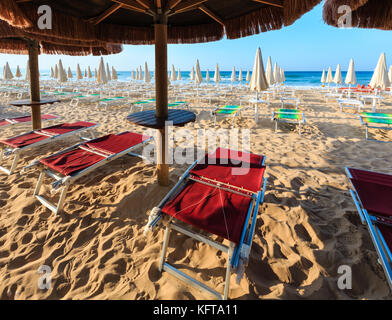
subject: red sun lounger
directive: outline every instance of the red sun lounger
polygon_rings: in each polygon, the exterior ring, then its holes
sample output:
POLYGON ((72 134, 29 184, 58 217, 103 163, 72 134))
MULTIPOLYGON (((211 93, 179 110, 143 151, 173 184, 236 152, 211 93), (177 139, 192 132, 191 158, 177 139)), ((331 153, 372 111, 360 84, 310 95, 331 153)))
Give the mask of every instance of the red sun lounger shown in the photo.
POLYGON ((0 170, 10 175, 14 172, 18 161, 21 154, 33 148, 71 136, 78 134, 97 126, 97 124, 83 121, 72 123, 65 123, 52 126, 37 130, 32 131, 6 139, 0 140, 0 164, 6 156, 15 155, 10 168, 10 170, 0 165, 0 170))
MULTIPOLYGON (((23 116, 21 117, 20 117, 0 119, 0 127, 2 127, 10 125, 18 125, 27 124, 31 122, 32 121, 32 117, 30 116, 23 116)), ((58 116, 49 114, 42 114, 41 117, 42 121, 47 121, 54 120, 58 118, 58 116)))
POLYGON ((35 166, 39 167, 40 173, 36 187, 33 195, 46 207, 56 214, 62 209, 67 191, 70 185, 80 178, 90 173, 96 169, 126 154, 130 154, 134 156, 141 156, 131 151, 149 142, 152 137, 130 132, 125 132, 120 134, 111 134, 86 142, 78 144, 49 156, 35 161, 24 169, 28 169, 35 166), (39 194, 45 173, 56 181, 52 183, 52 189, 57 190, 61 189, 60 197, 57 206, 39 194))
POLYGON ((187 169, 179 181, 156 208, 152 210, 145 231, 152 229, 163 219, 167 219, 168 223, 166 228, 159 269, 169 272, 176 277, 201 290, 209 293, 220 299, 228 299, 230 272, 236 272, 239 280, 248 261, 254 234, 259 205, 263 203, 264 194, 267 180, 264 176, 265 168, 265 157, 253 154, 218 148, 213 154, 207 154, 202 161, 197 161, 187 169), (228 262, 226 272, 225 285, 223 294, 216 291, 165 262, 170 234, 173 230, 212 246, 228 254, 228 262), (228 241, 228 245, 211 239, 210 235, 216 235, 228 241))
POLYGON ((362 223, 367 225, 370 235, 379 257, 379 261, 383 268, 388 282, 392 291, 392 204, 391 200, 392 196, 392 175, 350 168, 346 168, 346 173, 351 184, 352 188, 350 192, 360 216, 362 223))

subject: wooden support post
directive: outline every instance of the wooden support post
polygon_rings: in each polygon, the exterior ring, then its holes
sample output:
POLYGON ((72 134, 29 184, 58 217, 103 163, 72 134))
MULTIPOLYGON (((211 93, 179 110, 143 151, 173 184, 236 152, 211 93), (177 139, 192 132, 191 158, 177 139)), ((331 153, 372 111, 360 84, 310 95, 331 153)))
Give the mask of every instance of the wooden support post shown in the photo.
MULTIPOLYGON (((30 75, 30 97, 31 101, 40 101, 40 95, 39 74, 38 58, 39 50, 39 46, 37 41, 28 40, 29 63, 30 75)), ((40 106, 33 106, 32 109, 32 124, 33 130, 39 129, 42 127, 41 118, 41 111, 40 106)))
MULTIPOLYGON (((154 26, 155 32, 155 74, 156 96, 156 117, 165 120, 168 118, 168 86, 167 63, 167 26, 166 22, 167 18, 161 16, 160 18, 154 26)), ((158 131, 158 138, 156 142, 157 146, 157 157, 158 163, 157 167, 158 171, 158 181, 159 185, 165 186, 169 185, 169 167, 167 163, 168 148, 166 135, 167 133, 166 127, 164 127, 158 131)))

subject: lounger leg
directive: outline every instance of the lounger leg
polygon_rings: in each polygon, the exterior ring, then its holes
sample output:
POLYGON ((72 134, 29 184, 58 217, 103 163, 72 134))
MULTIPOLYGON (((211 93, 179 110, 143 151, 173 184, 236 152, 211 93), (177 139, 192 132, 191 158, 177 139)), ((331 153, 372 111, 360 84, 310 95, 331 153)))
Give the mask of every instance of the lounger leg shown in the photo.
POLYGON ((159 267, 159 271, 162 272, 165 259, 166 253, 168 246, 171 230, 171 225, 167 226, 165 231, 164 240, 163 244, 161 257, 159 267))
POLYGON ((366 140, 368 140, 368 127, 366 125, 366 140))
POLYGON ((0 164, 2 162, 5 150, 3 147, 0 152, 0 164))
POLYGON ((61 193, 57 207, 57 211, 56 209, 55 215, 62 210, 64 203, 67 191, 68 191, 69 185, 65 185, 62 190, 61 193))
POLYGON ((41 188, 44 176, 44 172, 45 171, 41 170, 37 183, 36 187, 33 194, 34 196, 38 195, 41 188))
POLYGON ((17 155, 16 153, 10 169, 10 173, 8 174, 12 174, 14 171, 18 162, 19 158, 19 153, 17 153, 17 155))
POLYGON ((278 129, 278 123, 276 119, 275 121, 275 133, 277 133, 278 129))
POLYGON ((228 295, 230 286, 230 282, 231 268, 232 261, 234 248, 234 243, 230 242, 230 244, 228 254, 227 268, 226 271, 225 286, 224 291, 223 300, 227 300, 228 295))

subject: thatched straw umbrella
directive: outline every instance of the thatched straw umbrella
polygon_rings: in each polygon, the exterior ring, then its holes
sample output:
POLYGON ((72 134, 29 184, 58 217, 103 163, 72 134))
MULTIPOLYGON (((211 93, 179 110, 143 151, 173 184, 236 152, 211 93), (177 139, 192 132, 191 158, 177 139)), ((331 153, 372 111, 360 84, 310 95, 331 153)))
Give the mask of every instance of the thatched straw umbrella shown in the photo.
POLYGON ((326 0, 324 5, 323 16, 325 22, 330 25, 339 27, 339 22, 342 17, 342 13, 338 10, 340 6, 344 5, 350 7, 352 11, 351 14, 351 25, 348 27, 369 28, 375 28, 385 30, 392 30, 392 2, 389 0, 326 0))
MULTIPOLYGON (((0 18, 16 25, 21 25, 29 34, 50 36, 65 39, 76 39, 80 41, 100 40, 113 43, 132 44, 155 44, 156 119, 166 120, 168 116, 168 92, 167 43, 196 43, 220 40, 225 36, 229 39, 233 39, 252 35, 272 30, 277 30, 292 24, 305 13, 321 2, 321 0, 270 0, 266 1, 256 0, 154 0, 83 0, 62 0, 50 1, 53 20, 52 29, 40 29, 37 25, 38 18, 37 9, 39 5, 46 4, 45 0, 33 0, 16 3, 12 0, 6 0, 7 4, 14 3, 7 7, 8 13, 0 18), (25 26, 31 21, 31 27, 25 26)), ((166 137, 166 127, 159 129, 160 137, 157 141, 158 159, 162 159, 162 163, 158 165, 158 179, 160 184, 169 185, 167 157, 167 142, 161 137, 166 137)))

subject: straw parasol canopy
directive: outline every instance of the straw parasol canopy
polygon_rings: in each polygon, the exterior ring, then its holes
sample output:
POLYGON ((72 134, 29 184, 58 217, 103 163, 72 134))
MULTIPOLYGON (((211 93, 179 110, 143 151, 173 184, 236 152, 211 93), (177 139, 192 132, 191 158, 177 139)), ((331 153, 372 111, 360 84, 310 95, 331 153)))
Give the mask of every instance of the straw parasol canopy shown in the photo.
MULTIPOLYGON (((53 20, 52 29, 40 29, 37 25, 37 6, 47 4, 47 0, 37 0, 23 1, 16 4, 15 0, 5 0, 7 4, 5 12, 0 17, 9 23, 23 27, 24 32, 34 35, 49 36, 59 39, 76 39, 80 41, 100 41, 125 44, 155 44, 156 117, 163 120, 168 118, 168 92, 167 43, 198 43, 219 40, 226 36, 230 40, 272 30, 277 30, 292 24, 304 14, 322 1, 320 0, 206 0, 59 0, 50 2, 53 20)), ((168 147, 162 138, 166 136, 166 127, 159 129, 159 138, 157 142, 158 159, 162 159, 162 163, 158 164, 158 180, 160 184, 169 185, 167 157, 168 147)))
POLYGON ((352 19, 350 27, 369 28, 375 28, 385 30, 392 30, 392 2, 388 0, 326 0, 324 5, 323 14, 324 21, 331 26, 339 27, 339 20, 343 14, 338 11, 339 6, 345 5, 350 7, 352 11, 351 15, 352 19))
POLYGON ((262 56, 260 48, 258 48, 256 53, 254 65, 251 79, 250 84, 250 90, 252 91, 256 91, 256 94, 269 88, 265 73, 263 63, 262 56))
POLYGON ((15 77, 18 78, 22 77, 21 71, 20 70, 19 65, 17 65, 16 74, 15 72, 15 77))

